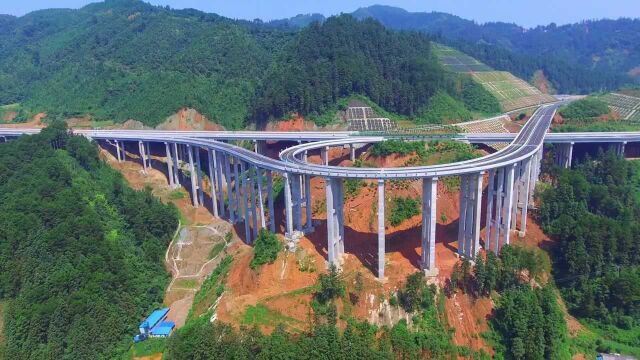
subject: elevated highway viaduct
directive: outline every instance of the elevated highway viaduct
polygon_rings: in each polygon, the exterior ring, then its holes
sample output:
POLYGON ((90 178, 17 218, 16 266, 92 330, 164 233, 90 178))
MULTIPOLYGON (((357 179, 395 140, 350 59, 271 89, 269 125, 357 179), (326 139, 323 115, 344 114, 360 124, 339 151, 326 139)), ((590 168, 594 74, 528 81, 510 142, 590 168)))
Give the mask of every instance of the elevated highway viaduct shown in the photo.
MULTIPOLYGON (((471 143, 509 142, 508 146, 497 152, 477 159, 445 165, 395 168, 354 168, 329 165, 329 149, 333 147, 350 147, 353 158, 354 147, 384 141, 386 136, 363 136, 355 132, 238 132, 123 130, 76 130, 72 132, 93 139, 113 152, 119 162, 135 153, 146 172, 151 166, 150 144, 164 158, 169 186, 174 187, 184 186, 191 191, 193 205, 197 207, 204 204, 203 176, 210 178, 211 213, 215 216, 244 225, 244 239, 251 244, 262 227, 277 232, 275 221, 274 176, 279 173, 284 182, 285 212, 284 234, 292 248, 300 236, 313 231, 312 212, 311 177, 323 177, 326 183, 327 225, 327 259, 330 264, 340 265, 345 246, 343 196, 344 179, 371 179, 377 181, 378 197, 378 277, 384 280, 385 234, 385 182, 398 179, 418 179, 422 181, 421 267, 428 274, 436 274, 435 250, 437 183, 443 176, 461 176, 460 217, 458 227, 458 254, 473 259, 480 249, 482 239, 486 250, 498 252, 503 245, 509 244, 514 230, 522 236, 526 230, 527 214, 540 171, 544 143, 554 144, 557 164, 570 167, 574 143, 612 143, 620 153, 628 142, 640 142, 640 132, 610 133, 548 133, 551 121, 560 103, 542 106, 517 134, 459 134, 454 139, 471 143), (262 155, 262 144, 267 141, 286 141, 295 143, 281 152, 278 160, 262 155), (255 143, 253 151, 228 143, 235 140, 249 140, 255 143), (309 151, 320 151, 323 164, 313 164, 307 161, 309 151), (484 180, 488 183, 486 201, 482 197, 484 180), (486 221, 481 225, 481 213, 483 206, 486 210, 486 221)), ((0 140, 36 133, 41 129, 0 129, 0 140)))

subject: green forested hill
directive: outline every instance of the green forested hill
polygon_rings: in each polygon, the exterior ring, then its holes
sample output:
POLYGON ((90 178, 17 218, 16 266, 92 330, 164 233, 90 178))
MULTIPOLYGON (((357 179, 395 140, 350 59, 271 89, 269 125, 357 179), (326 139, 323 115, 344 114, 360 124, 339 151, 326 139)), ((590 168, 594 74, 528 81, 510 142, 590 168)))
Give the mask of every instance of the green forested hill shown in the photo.
POLYGON ((141 319, 161 301, 168 278, 163 266, 163 256, 178 222, 176 208, 161 203, 147 191, 138 192, 129 188, 120 174, 98 160, 98 148, 81 137, 67 137, 64 127, 53 125, 38 135, 22 137, 16 141, 0 144, 0 302, 5 304, 4 328, 5 348, 0 342, 0 359, 114 359, 125 353, 141 319))
MULTIPOLYGON (((380 5, 375 5, 358 9, 350 15, 360 19, 374 18, 390 29, 422 32, 437 37, 439 41, 454 47, 480 60, 498 70, 508 71, 529 81, 537 70, 542 70, 556 89, 562 92, 573 92, 586 93, 608 89, 615 89, 626 83, 634 81, 626 74, 635 70, 637 80, 637 69, 640 65, 640 19, 595 20, 559 26, 552 24, 529 29, 513 24, 494 22, 482 24, 450 14, 435 12, 410 12, 396 7, 380 5)), ((271 24, 285 26, 307 26, 304 22, 292 20, 275 21, 271 24)))
POLYGON ((257 82, 283 38, 288 36, 284 33, 272 30, 267 32, 214 15, 191 11, 173 11, 136 1, 113 0, 90 5, 80 10, 47 10, 35 12, 17 19, 0 33, 0 104, 20 102, 30 111, 45 111, 53 115, 70 116, 89 112, 99 118, 121 121, 132 118, 153 126, 183 106, 194 107, 214 120, 228 127, 239 127, 247 116, 249 103, 254 94, 257 82))
MULTIPOLYGON (((444 73, 433 57, 428 36, 415 33, 396 33, 373 21, 359 22, 348 16, 332 18, 322 24, 316 23, 300 31, 258 22, 237 21, 193 10, 174 10, 129 0, 109 0, 76 10, 42 10, 19 18, 0 17, 0 104, 21 103, 21 119, 37 112, 47 112, 51 118, 90 114, 95 118, 119 121, 135 119, 154 126, 182 107, 193 107, 214 121, 232 129, 296 111, 304 115, 324 112, 343 97, 353 94, 366 95, 388 110, 411 117, 417 114, 437 91, 445 91, 462 103, 469 100, 460 93, 460 77, 444 73)), ((472 100, 467 110, 477 110, 472 100)))

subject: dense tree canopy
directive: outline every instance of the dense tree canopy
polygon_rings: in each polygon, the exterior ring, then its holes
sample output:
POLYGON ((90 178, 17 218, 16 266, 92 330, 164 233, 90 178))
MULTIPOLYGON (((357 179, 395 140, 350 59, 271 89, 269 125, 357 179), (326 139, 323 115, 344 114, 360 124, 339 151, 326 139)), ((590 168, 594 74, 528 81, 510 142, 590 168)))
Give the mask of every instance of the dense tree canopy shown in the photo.
POLYGON ((587 158, 572 170, 558 170, 556 188, 549 188, 542 193, 539 215, 545 230, 558 242, 555 254, 557 281, 570 308, 575 314, 626 327, 632 326, 640 321, 640 251, 639 247, 640 225, 637 220, 640 216, 640 164, 623 160, 612 152, 602 153, 595 159, 587 158))
POLYGON ((302 30, 284 29, 258 22, 237 21, 193 10, 174 10, 129 0, 109 0, 76 10, 43 10, 17 18, 0 18, 0 105, 20 103, 19 119, 25 119, 38 112, 46 112, 49 118, 64 118, 89 114, 95 119, 122 122, 129 119, 139 120, 148 125, 156 125, 183 107, 195 108, 210 119, 233 130, 255 122, 262 126, 269 117, 283 117, 294 111, 312 117, 334 109, 339 100, 353 94, 365 95, 386 110, 411 117, 418 114, 436 92, 450 95, 448 104, 457 107, 451 113, 431 115, 430 122, 440 122, 444 116, 457 115, 453 120, 465 120, 470 117, 469 111, 488 112, 500 111, 495 98, 468 79, 445 73, 432 54, 429 36, 417 33, 401 33, 388 30, 374 20, 360 22, 347 15, 331 18, 324 23, 314 23, 302 30))
POLYGON ((589 120, 600 116, 609 113, 609 106, 603 101, 592 97, 588 97, 574 102, 560 109, 560 113, 565 119, 572 120, 589 120))
POLYGON ((498 22, 491 22, 482 24, 453 15, 434 12, 429 13, 411 12, 388 6, 375 5, 370 7, 359 9, 352 14, 359 19, 373 18, 392 29, 419 31, 438 37, 439 41, 446 43, 480 60, 495 69, 509 71, 522 78, 529 80, 537 70, 543 70, 555 88, 562 92, 587 93, 604 89, 615 89, 626 83, 634 81, 626 74, 640 64, 640 19, 596 20, 558 26, 554 23, 529 29, 513 24, 498 22))
POLYGON ((125 351, 140 319, 156 304, 161 301, 167 277, 162 264, 163 254, 177 225, 177 213, 175 208, 162 204, 147 191, 135 191, 127 187, 122 177, 99 160, 96 146, 84 138, 67 136, 64 126, 54 125, 39 135, 24 136, 13 142, 0 144, 0 300, 7 300, 4 329, 7 342, 6 359, 78 359, 115 358, 125 351))

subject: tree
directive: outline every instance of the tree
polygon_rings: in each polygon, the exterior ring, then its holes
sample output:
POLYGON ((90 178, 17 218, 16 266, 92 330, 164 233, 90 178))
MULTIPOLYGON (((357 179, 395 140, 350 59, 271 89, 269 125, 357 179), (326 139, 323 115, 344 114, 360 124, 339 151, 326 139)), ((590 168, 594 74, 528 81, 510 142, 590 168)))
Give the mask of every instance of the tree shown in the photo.
POLYGON ((249 266, 254 269, 265 264, 272 264, 277 258, 278 253, 283 250, 283 245, 278 239, 276 235, 265 229, 261 229, 254 243, 254 256, 249 266))

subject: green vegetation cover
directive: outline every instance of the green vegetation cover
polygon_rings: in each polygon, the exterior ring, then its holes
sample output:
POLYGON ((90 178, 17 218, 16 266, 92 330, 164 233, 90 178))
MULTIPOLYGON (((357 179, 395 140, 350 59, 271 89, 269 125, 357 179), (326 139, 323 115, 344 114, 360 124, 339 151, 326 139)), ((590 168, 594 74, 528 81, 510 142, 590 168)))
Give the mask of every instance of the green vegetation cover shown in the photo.
POLYGON ((273 263, 276 259, 279 252, 283 250, 283 244, 278 239, 276 235, 265 229, 261 229, 254 243, 254 256, 250 263, 250 267, 254 269, 262 265, 269 263, 273 263))
POLYGON ((68 136, 63 125, 56 124, 33 136, 24 136, 12 142, 0 144, 0 301, 6 302, 4 325, 7 359, 114 359, 127 352, 140 321, 161 302, 168 277, 163 266, 164 253, 178 224, 177 210, 172 206, 164 205, 147 191, 135 191, 129 188, 122 176, 99 160, 97 147, 84 138, 68 136))
POLYGON ((0 23, 0 105, 20 104, 17 120, 25 120, 40 112, 46 112, 49 119, 89 115, 95 120, 112 120, 119 123, 133 118, 153 127, 183 107, 193 108, 229 129, 237 129, 253 123, 263 126, 267 119, 287 117, 293 111, 317 120, 323 125, 333 121, 338 100, 357 94, 364 95, 388 111, 410 117, 420 114, 436 92, 448 93, 460 102, 455 104, 466 117, 463 109, 488 113, 496 109, 490 95, 474 85, 444 71, 433 54, 429 37, 416 33, 401 33, 388 30, 373 20, 360 22, 347 15, 330 18, 324 23, 314 23, 302 30, 283 29, 258 22, 237 21, 194 10, 175 10, 150 5, 141 1, 107 0, 75 10, 41 10, 16 19, 11 17, 0 23))
POLYGON ((592 97, 588 97, 574 102, 560 109, 560 113, 566 120, 587 120, 599 117, 600 116, 609 113, 609 106, 603 101, 592 97))
MULTIPOLYGON (((419 273, 408 278, 406 286, 402 289, 404 304, 411 304, 412 327, 404 320, 391 327, 379 328, 365 321, 361 322, 345 316, 346 328, 341 331, 337 325, 338 316, 336 302, 345 300, 345 283, 334 267, 329 272, 320 276, 313 299, 313 324, 301 333, 290 333, 281 324, 269 335, 263 334, 257 327, 242 328, 239 332, 229 325, 219 322, 210 322, 208 316, 203 316, 188 323, 169 338, 164 358, 169 360, 190 359, 270 359, 274 358, 289 359, 324 359, 330 354, 333 359, 421 359, 449 359, 455 357, 459 349, 452 343, 451 333, 447 327, 443 312, 442 294, 437 294, 435 286, 427 286, 423 275, 419 273)), ((254 315, 256 310, 250 310, 254 315)))

